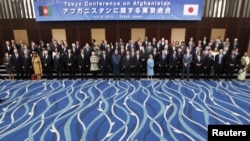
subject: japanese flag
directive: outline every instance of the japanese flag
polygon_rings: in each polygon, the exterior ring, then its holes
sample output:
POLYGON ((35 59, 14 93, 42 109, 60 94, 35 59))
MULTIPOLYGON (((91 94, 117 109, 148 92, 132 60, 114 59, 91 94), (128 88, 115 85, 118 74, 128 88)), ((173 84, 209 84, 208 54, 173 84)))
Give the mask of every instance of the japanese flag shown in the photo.
POLYGON ((199 5, 197 4, 184 4, 183 15, 189 15, 193 16, 198 15, 198 11, 199 5))

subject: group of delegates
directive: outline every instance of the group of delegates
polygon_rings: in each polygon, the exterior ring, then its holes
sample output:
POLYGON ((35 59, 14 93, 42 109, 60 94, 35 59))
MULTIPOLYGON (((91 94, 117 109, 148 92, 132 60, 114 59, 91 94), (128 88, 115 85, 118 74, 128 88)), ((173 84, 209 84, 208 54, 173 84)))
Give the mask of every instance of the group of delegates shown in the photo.
POLYGON ((80 73, 81 79, 88 79, 88 74, 92 71, 92 77, 96 80, 99 73, 104 80, 109 78, 109 74, 112 74, 114 80, 119 80, 122 72, 125 76, 125 80, 130 80, 132 76, 139 81, 143 74, 147 75, 148 80, 152 80, 153 77, 157 77, 162 80, 166 79, 168 73, 169 79, 173 80, 178 76, 182 79, 186 78, 189 82, 191 73, 193 76, 194 80, 199 80, 202 76, 204 80, 209 80, 211 77, 218 81, 225 73, 226 77, 226 80, 232 80, 235 72, 239 73, 237 79, 244 81, 246 77, 249 60, 246 52, 242 54, 239 51, 238 39, 236 37, 231 43, 228 37, 224 41, 220 38, 208 40, 206 36, 196 44, 192 37, 186 42, 175 41, 170 43, 167 39, 163 38, 157 41, 154 37, 150 42, 146 36, 142 41, 139 37, 136 41, 130 40, 127 44, 121 39, 113 44, 109 43, 105 40, 99 44, 93 39, 91 43, 87 43, 83 46, 77 41, 69 45, 66 40, 58 41, 54 39, 49 43, 45 43, 41 41, 37 44, 32 41, 29 46, 21 40, 18 44, 13 40, 9 41, 6 41, 4 48, 5 55, 3 59, 7 71, 9 75, 9 79, 14 80, 14 73, 17 79, 30 79, 33 73, 37 77, 35 78, 40 79, 44 76, 48 79, 53 79, 53 71, 56 71, 56 79, 63 79, 66 74, 71 79, 76 79, 76 74, 80 73))

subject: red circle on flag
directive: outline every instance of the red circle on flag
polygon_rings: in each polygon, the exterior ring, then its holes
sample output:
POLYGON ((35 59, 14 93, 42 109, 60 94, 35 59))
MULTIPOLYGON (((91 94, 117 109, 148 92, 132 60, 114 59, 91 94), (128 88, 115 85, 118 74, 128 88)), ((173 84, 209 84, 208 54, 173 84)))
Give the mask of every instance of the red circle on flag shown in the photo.
POLYGON ((189 13, 192 13, 194 11, 193 7, 189 7, 188 10, 189 13))

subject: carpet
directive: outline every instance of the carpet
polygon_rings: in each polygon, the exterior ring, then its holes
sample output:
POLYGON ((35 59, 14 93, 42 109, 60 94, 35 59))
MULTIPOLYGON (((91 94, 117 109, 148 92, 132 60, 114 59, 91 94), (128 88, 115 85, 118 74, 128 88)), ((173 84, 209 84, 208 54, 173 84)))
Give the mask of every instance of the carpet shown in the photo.
POLYGON ((221 125, 237 125, 250 124, 250 81, 241 82, 237 81, 193 81, 169 80, 163 81, 159 80, 147 81, 149 80, 134 81, 136 80, 127 81, 123 80, 119 81, 91 80, 85 81, 61 80, 9 81, 1 81, 0 82, 0 95, 4 102, 0 104, 0 141, 44 141, 122 141, 126 140, 139 141, 178 140, 184 141, 197 140, 207 140, 207 135, 208 125, 212 124, 221 125))

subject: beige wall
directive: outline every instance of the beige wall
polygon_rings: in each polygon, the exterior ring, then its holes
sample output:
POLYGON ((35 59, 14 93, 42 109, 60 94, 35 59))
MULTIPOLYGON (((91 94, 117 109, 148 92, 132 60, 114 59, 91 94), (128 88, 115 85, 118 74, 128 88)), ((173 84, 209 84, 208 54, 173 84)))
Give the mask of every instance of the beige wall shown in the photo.
POLYGON ((105 32, 105 28, 92 28, 91 31, 91 36, 92 38, 90 39, 95 39, 99 45, 103 40, 106 40, 105 32))
POLYGON ((171 41, 168 42, 176 41, 180 41, 178 42, 185 41, 185 39, 186 29, 184 28, 172 28, 171 31, 171 41))
POLYGON ((62 40, 66 40, 66 33, 65 29, 52 29, 52 38, 56 39, 58 41, 62 40))
POLYGON ((16 43, 19 43, 20 39, 24 41, 24 43, 29 44, 28 40, 27 31, 24 29, 20 29, 18 30, 13 30, 14 34, 14 36, 16 43))
POLYGON ((145 28, 132 28, 131 31, 131 39, 135 41, 136 41, 139 36, 142 42, 145 38, 145 28))
POLYGON ((214 40, 218 38, 220 35, 222 38, 223 41, 225 37, 225 33, 226 29, 224 28, 212 28, 211 33, 211 38, 215 39, 214 40))

